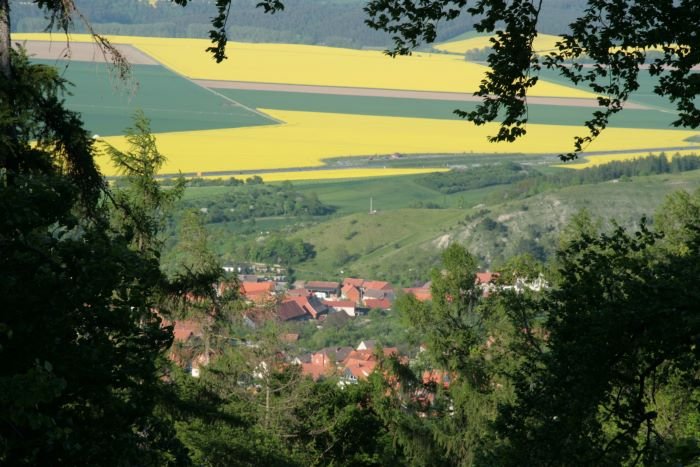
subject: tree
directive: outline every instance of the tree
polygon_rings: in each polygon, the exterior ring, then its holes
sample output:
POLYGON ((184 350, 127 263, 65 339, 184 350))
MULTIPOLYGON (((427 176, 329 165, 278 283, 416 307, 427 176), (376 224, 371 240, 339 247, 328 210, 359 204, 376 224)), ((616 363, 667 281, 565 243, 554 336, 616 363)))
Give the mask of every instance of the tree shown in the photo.
POLYGON ((510 2, 494 0, 480 0, 469 8, 466 0, 436 0, 395 2, 391 0, 370 0, 365 9, 369 16, 367 23, 370 27, 392 33, 395 44, 389 55, 409 54, 421 42, 434 42, 439 22, 453 20, 463 14, 474 15, 478 20, 474 27, 480 33, 495 33, 491 40, 493 47, 487 59, 490 68, 475 95, 482 97, 484 101, 471 113, 456 109, 455 113, 478 125, 501 119, 499 132, 489 139, 494 142, 513 141, 525 134, 528 116, 527 93, 539 81, 538 73, 543 67, 555 70, 575 85, 585 85, 598 95, 599 108, 585 124, 589 135, 574 138, 574 152, 559 156, 564 160, 573 159, 606 127, 611 116, 622 110, 631 93, 639 88, 639 71, 648 66, 648 74, 659 79, 653 92, 674 102, 679 114, 674 126, 697 128, 700 123, 700 113, 696 99, 700 92, 700 79, 692 68, 700 63, 700 56, 697 52, 698 41, 694 25, 700 21, 700 13, 694 0, 660 3, 654 0, 589 0, 583 14, 569 25, 570 32, 562 36, 556 50, 541 58, 533 50, 534 40, 538 33, 538 22, 543 6, 541 1, 517 0, 510 2))
POLYGON ((527 363, 514 373, 516 399, 502 408, 497 424, 503 443, 497 450, 496 462, 500 465, 686 465, 698 462, 700 427, 697 417, 700 322, 697 311, 698 290, 690 285, 700 271, 700 215, 700 192, 692 196, 684 193, 673 195, 663 206, 656 231, 651 231, 643 220, 637 232, 629 233, 620 228, 602 233, 589 218, 579 217, 578 224, 562 244, 558 258, 558 281, 539 302, 519 302, 524 314, 544 316, 545 341, 538 352, 531 352, 527 363))
MULTIPOLYGON (((56 28, 68 33, 71 28, 75 18, 79 19, 90 33, 102 52, 116 67, 121 78, 127 77, 129 73, 129 67, 127 61, 117 48, 112 45, 109 40, 94 31, 89 21, 78 9, 74 0, 32 0, 31 2, 46 13, 49 22, 48 29, 56 28)), ((226 28, 233 0, 216 0, 215 4, 216 14, 211 17, 211 23, 212 29, 208 32, 212 43, 207 49, 218 63, 226 59, 225 50, 228 39, 226 28)), ((11 39, 10 38, 11 24, 9 0, 0 0, 0 73, 8 79, 12 79, 12 70, 10 56, 11 39)), ((284 9, 284 6, 280 0, 261 0, 256 6, 263 9, 266 13, 273 14, 284 9)), ((169 0, 173 3, 184 7, 188 5, 189 0, 169 0)))
POLYGON ((106 189, 93 162, 93 140, 83 128, 79 116, 63 108, 59 95, 65 83, 53 68, 30 64, 25 56, 10 51, 13 80, 0 75, 0 206, 4 214, 0 219, 0 349, 0 461, 4 464, 110 464, 131 463, 158 465, 187 462, 186 454, 175 438, 172 426, 156 413, 160 382, 159 359, 173 338, 154 311, 153 292, 161 277, 157 261, 130 248, 133 236, 111 229, 101 193, 106 189))
POLYGON ((162 239, 158 237, 164 229, 166 216, 174 203, 182 197, 186 181, 181 177, 177 179, 173 187, 164 191, 155 178, 166 159, 157 149, 155 138, 151 132, 150 121, 141 111, 136 111, 133 126, 126 129, 125 134, 129 148, 127 152, 123 152, 105 142, 106 151, 120 176, 117 189, 113 191, 112 199, 116 208, 112 214, 111 218, 117 229, 128 233, 133 239, 135 249, 143 254, 147 253, 159 258, 162 247, 162 239))

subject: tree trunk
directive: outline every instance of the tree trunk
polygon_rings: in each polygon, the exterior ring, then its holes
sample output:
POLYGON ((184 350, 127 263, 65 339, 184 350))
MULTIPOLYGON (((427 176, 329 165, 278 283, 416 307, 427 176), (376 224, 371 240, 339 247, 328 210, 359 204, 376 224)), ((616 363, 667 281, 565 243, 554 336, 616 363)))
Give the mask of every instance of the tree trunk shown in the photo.
POLYGON ((12 75, 10 59, 10 49, 11 45, 10 30, 10 13, 9 0, 0 0, 0 73, 8 80, 12 78, 12 75))

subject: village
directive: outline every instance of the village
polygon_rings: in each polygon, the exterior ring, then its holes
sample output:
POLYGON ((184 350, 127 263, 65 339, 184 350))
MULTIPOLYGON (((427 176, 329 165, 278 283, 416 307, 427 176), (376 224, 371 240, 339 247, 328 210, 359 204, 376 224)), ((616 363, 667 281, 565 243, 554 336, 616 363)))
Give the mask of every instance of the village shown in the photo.
MULTIPOLYGON (((271 321, 281 325, 298 322, 312 322, 321 330, 328 319, 340 319, 351 320, 366 316, 372 309, 391 314, 398 294, 409 294, 421 302, 430 302, 432 298, 430 281, 416 287, 396 289, 390 282, 355 278, 344 278, 342 282, 328 281, 296 281, 287 289, 286 283, 252 275, 239 275, 239 291, 246 304, 242 317, 244 325, 251 330, 258 329, 271 321)), ((341 385, 352 384, 365 379, 372 373, 382 357, 393 357, 405 364, 409 364, 426 350, 424 343, 403 353, 395 346, 385 346, 381 339, 371 336, 356 343, 352 342, 308 351, 284 353, 281 360, 287 364, 298 365, 302 375, 310 377, 315 381, 335 376, 341 385)), ((487 272, 475 273, 475 284, 483 296, 487 296, 498 287, 520 290, 525 287, 538 291, 545 285, 542 279, 529 284, 519 281, 512 285, 497 285, 498 273, 487 272)), ((175 342, 184 345, 191 339, 202 338, 204 330, 199 322, 192 320, 178 320, 173 325, 175 342)), ((190 361, 178 361, 193 377, 199 377, 201 369, 210 360, 206 355, 192 355, 190 361)), ((423 372, 424 383, 448 384, 449 376, 439 369, 429 369, 423 372)), ((278 338, 293 348, 299 337, 298 333, 284 332, 278 338)), ((224 293, 225 286, 221 284, 217 287, 217 293, 224 293)), ((248 341, 247 345, 257 345, 248 341)))

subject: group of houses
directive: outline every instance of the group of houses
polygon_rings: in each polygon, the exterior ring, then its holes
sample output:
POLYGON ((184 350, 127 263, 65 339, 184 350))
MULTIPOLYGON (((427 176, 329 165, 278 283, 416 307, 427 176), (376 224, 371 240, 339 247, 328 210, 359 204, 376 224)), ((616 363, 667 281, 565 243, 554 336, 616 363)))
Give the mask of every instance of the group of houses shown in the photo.
POLYGON ((379 348, 375 340, 367 340, 362 342, 355 348, 347 346, 328 347, 315 352, 302 355, 294 358, 291 362, 301 366, 301 372, 316 381, 322 378, 333 376, 338 376, 341 384, 350 384, 367 378, 375 369, 378 363, 379 355, 390 356, 394 355, 398 356, 398 349, 394 347, 379 348))
MULTIPOLYGON (((241 281, 241 293, 250 306, 245 315, 245 322, 252 327, 257 327, 266 320, 275 319, 280 322, 311 320, 323 321, 331 313, 343 313, 349 317, 354 317, 366 313, 372 309, 391 311, 396 294, 395 290, 391 283, 385 281, 367 280, 360 278, 345 278, 342 282, 328 281, 297 281, 291 289, 286 290, 273 281, 241 281)), ((421 300, 430 300, 429 283, 421 287, 404 289, 406 293, 411 293, 421 300)))

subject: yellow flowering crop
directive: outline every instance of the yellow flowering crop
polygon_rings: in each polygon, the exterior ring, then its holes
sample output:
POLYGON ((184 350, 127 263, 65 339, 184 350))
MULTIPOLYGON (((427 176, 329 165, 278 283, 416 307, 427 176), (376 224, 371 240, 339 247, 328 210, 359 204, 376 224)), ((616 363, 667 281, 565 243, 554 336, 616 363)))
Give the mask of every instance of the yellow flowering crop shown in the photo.
POLYGON ((585 156, 581 162, 574 162, 557 165, 559 167, 574 169, 582 169, 605 164, 609 162, 631 160, 637 158, 643 158, 652 155, 657 155, 663 152, 665 152, 668 158, 679 156, 692 155, 700 153, 697 149, 693 150, 667 151, 652 151, 617 154, 608 154, 592 156, 585 156))
MULTIPOLYGON (((321 166, 325 158, 347 156, 371 156, 380 154, 445 153, 554 153, 565 152, 571 149, 574 136, 581 133, 581 127, 528 124, 528 135, 514 143, 490 144, 486 138, 496 132, 496 123, 478 127, 464 121, 271 110, 260 109, 285 123, 278 125, 186 132, 162 133, 156 135, 159 150, 169 158, 163 173, 251 170, 321 166)), ((633 149, 642 152, 661 147, 679 147, 693 144, 682 140, 697 133, 691 131, 608 128, 588 149, 594 151, 633 149)), ((104 138, 117 147, 125 147, 124 139, 120 137, 104 138)), ((103 160, 103 170, 108 176, 114 173, 108 162, 103 160)))
POLYGON ((202 178, 227 178, 233 176, 240 179, 245 179, 256 175, 262 178, 266 182, 295 181, 308 181, 331 180, 354 179, 396 176, 411 175, 446 171, 449 169, 443 168, 352 168, 348 169, 309 170, 282 172, 273 172, 253 174, 248 173, 238 175, 212 176, 206 176, 202 178))
MULTIPOLYGON (((447 52, 459 54, 463 54, 468 51, 473 50, 479 50, 493 47, 489 35, 482 35, 460 40, 441 43, 433 46, 435 49, 447 52)), ((555 43, 561 40, 560 36, 545 34, 538 34, 534 43, 534 51, 543 53, 555 50, 555 43)))
MULTIPOLYGON (((205 50, 210 44, 206 39, 157 38, 122 36, 108 36, 114 44, 132 44, 166 66, 190 78, 304 85, 334 86, 429 91, 440 91, 474 93, 487 70, 484 66, 464 61, 461 57, 442 54, 416 53, 411 56, 401 56, 392 59, 380 51, 359 50, 306 45, 278 44, 229 43, 227 47, 228 60, 217 64, 205 50)), ((594 98, 594 94, 585 91, 540 80, 530 92, 530 96, 594 98)), ((15 34, 17 40, 48 40, 48 34, 15 34)), ((71 41, 90 41, 90 35, 71 35, 71 41)))

